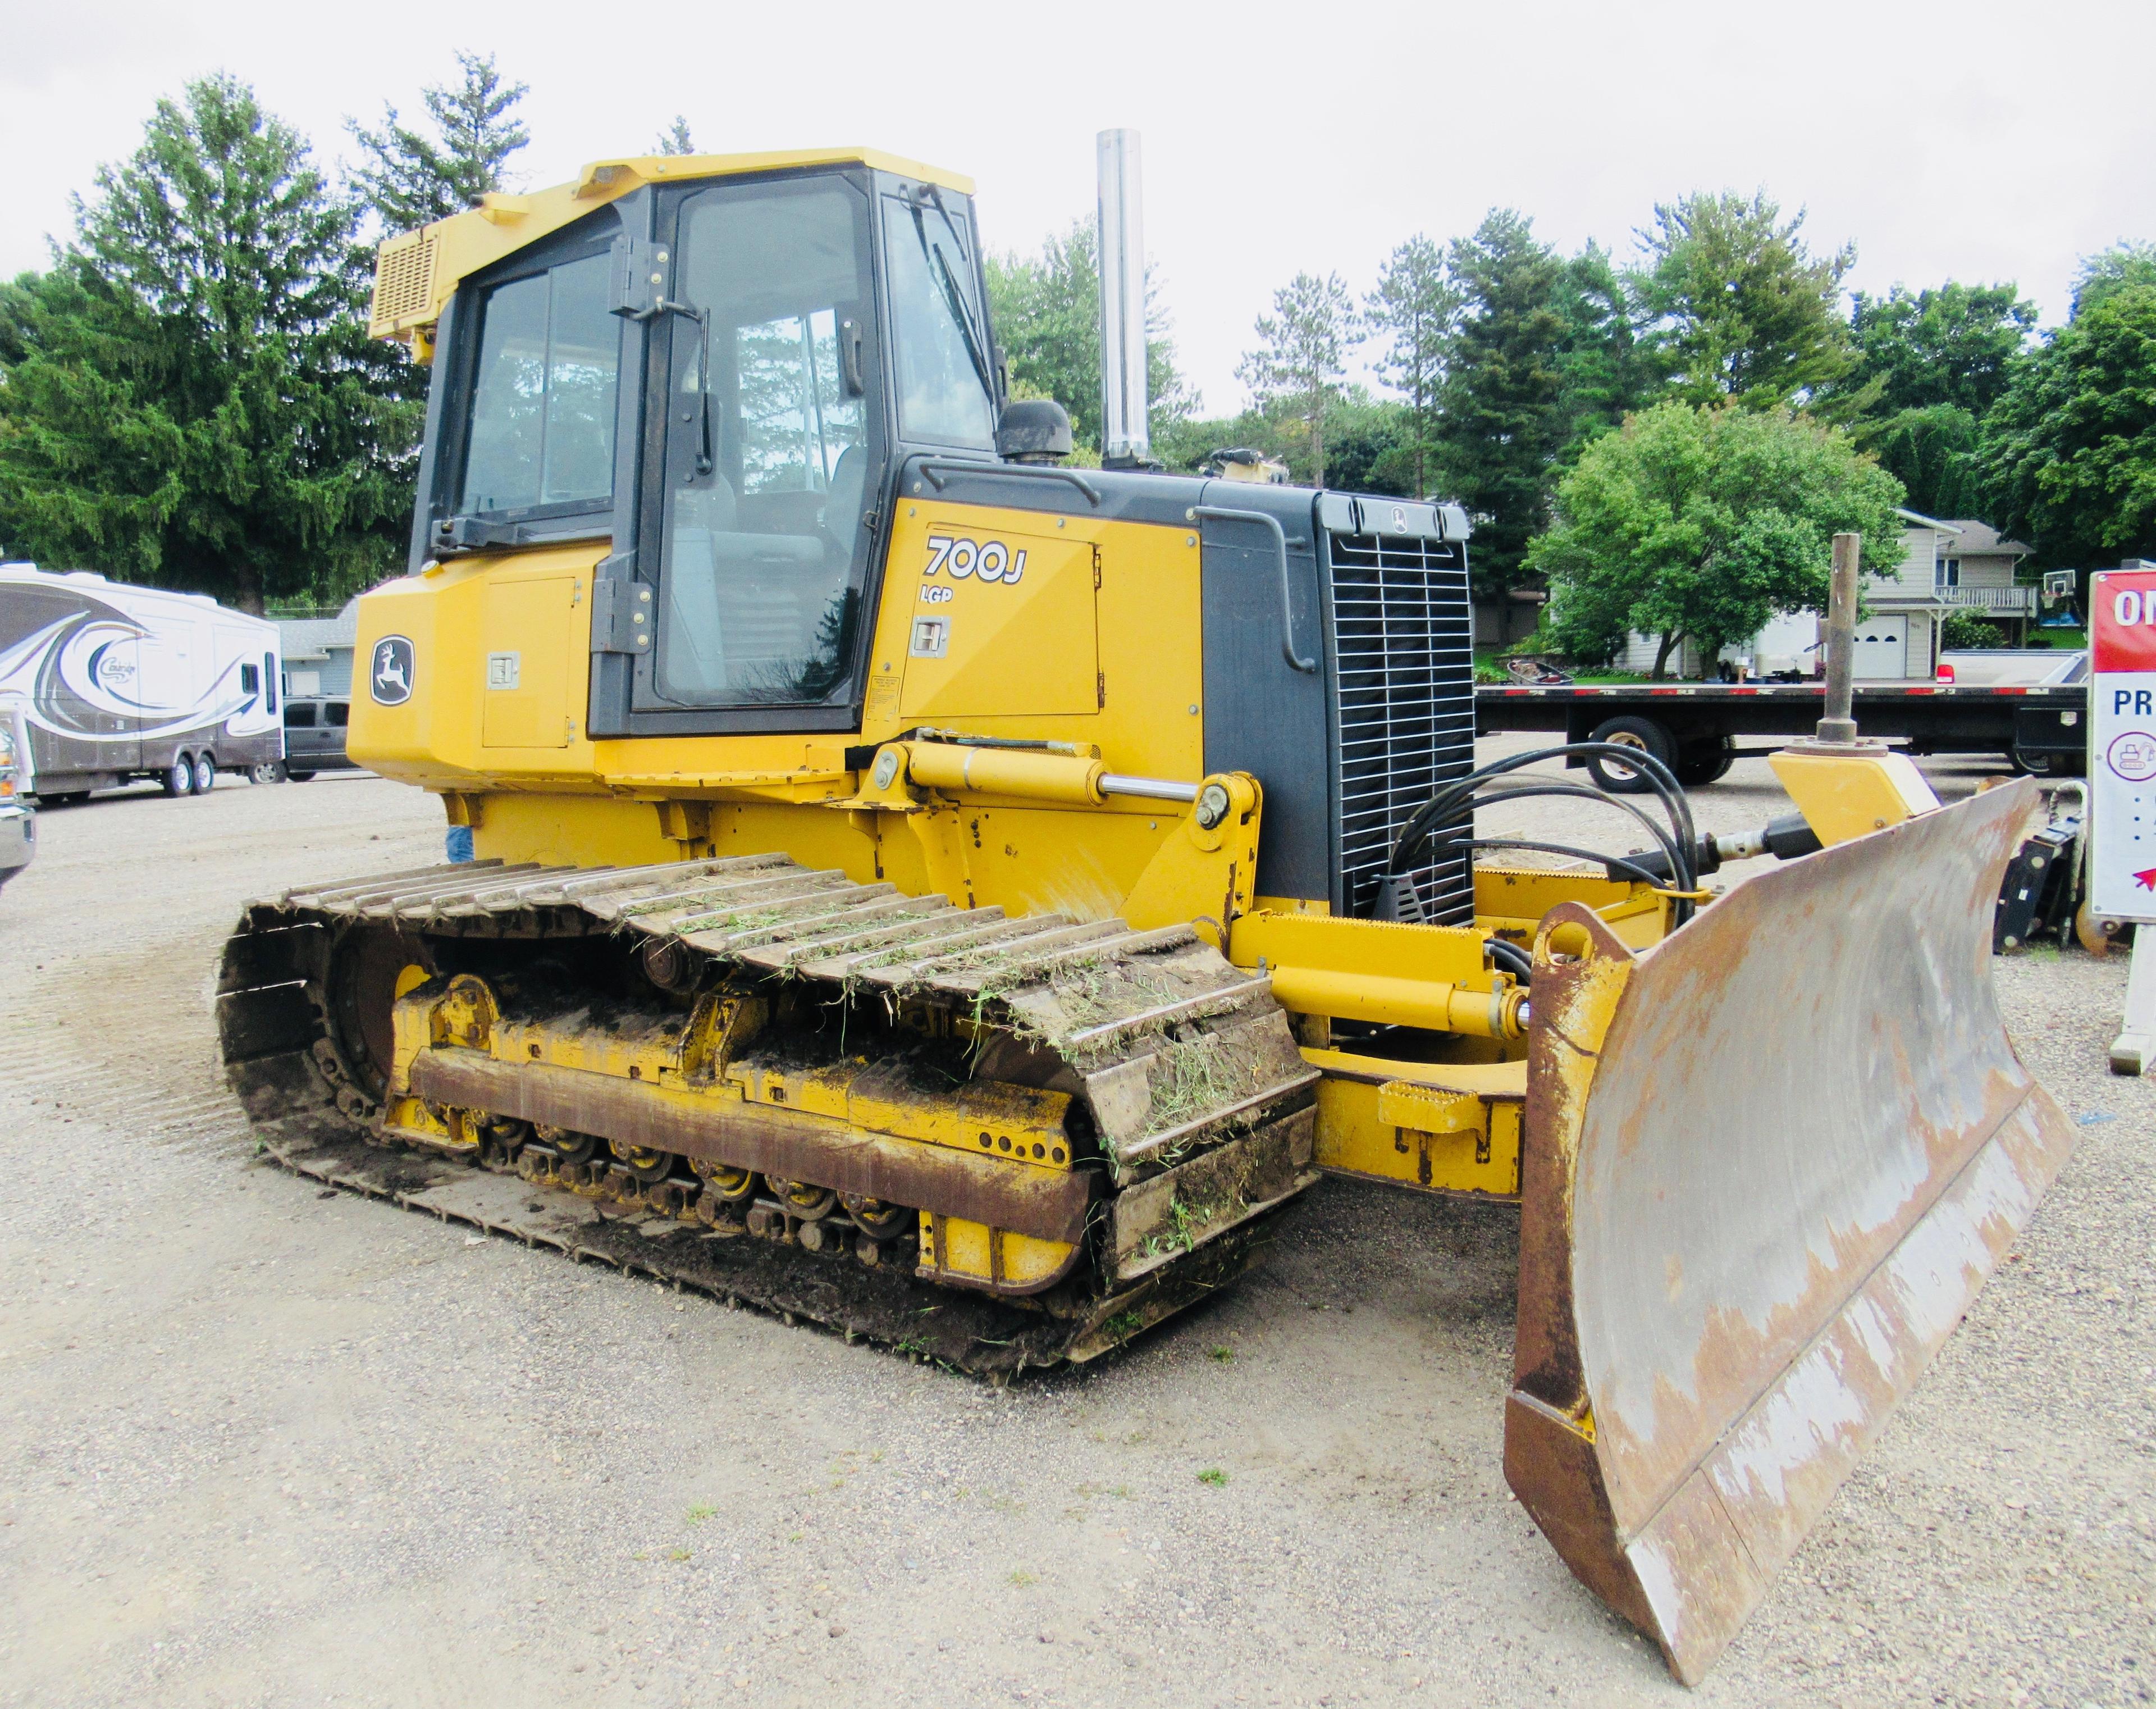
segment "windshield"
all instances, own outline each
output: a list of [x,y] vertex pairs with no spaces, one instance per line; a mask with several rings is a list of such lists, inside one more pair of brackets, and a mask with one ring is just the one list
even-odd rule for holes
[[901,433],[907,440],[992,450],[994,427],[985,334],[975,292],[974,267],[961,236],[965,225],[932,201],[925,205],[899,196],[886,197],[886,239]]
[[582,258],[495,286],[481,297],[480,344],[459,512],[469,514],[608,502],[613,487],[616,388],[621,323],[609,313],[610,259],[604,254]]
[[675,295],[692,313],[672,317],[667,543],[656,687],[667,699],[702,706],[820,702],[842,687],[849,673],[857,600],[851,576],[868,487],[869,449],[862,377],[867,353],[866,198],[839,180],[716,188],[690,198],[681,212]]

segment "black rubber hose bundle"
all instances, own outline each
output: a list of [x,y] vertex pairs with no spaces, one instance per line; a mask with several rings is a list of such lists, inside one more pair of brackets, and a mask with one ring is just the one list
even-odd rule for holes
[[[1645,750],[1619,744],[1584,742],[1531,750],[1491,763],[1444,785],[1407,820],[1392,847],[1378,898],[1379,918],[1420,919],[1420,904],[1405,876],[1457,850],[1527,848],[1578,858],[1661,887],[1665,876],[1620,857],[1543,840],[1474,837],[1472,812],[1479,806],[1543,796],[1585,798],[1615,807],[1634,817],[1658,843],[1679,892],[1697,890],[1697,840],[1688,800],[1667,765]],[[1589,756],[1628,769],[1647,784],[1662,807],[1666,826],[1630,800],[1594,786],[1566,780],[1523,780],[1505,788],[1478,793],[1483,787],[1535,763]],[[1691,899],[1681,894],[1672,902],[1672,928],[1688,922],[1695,910]]]

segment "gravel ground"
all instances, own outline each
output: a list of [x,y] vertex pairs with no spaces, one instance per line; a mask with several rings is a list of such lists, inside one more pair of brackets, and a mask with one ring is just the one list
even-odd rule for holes
[[[1002,1390],[305,1184],[259,1164],[216,1071],[208,1004],[216,950],[242,898],[304,881],[424,863],[439,854],[439,809],[414,791],[362,776],[176,800],[136,795],[44,814],[38,862],[0,901],[0,1053],[16,1114],[3,1145],[15,1184],[0,1217],[0,1703],[240,1706],[890,1702],[947,1704],[1674,1703],[1686,1698],[1648,1647],[1578,1587],[1505,1492],[1498,1459],[1517,1243],[1512,1213],[1332,1181],[1317,1190],[1243,1285],[1100,1367]],[[2156,1668],[2156,1331],[2150,1323],[2156,1089],[2104,1072],[2126,966],[2038,950],[2000,965],[2002,996],[2023,1053],[2083,1127],[2081,1147],[2010,1262],[1694,1701],[1699,1704],[2112,1703],[2148,1700]],[[1763,764],[1746,762],[1697,800],[1703,825],[1733,830],[1787,809]],[[1570,808],[1534,821],[1547,835],[1594,833]],[[1981,768],[1939,764],[1943,793],[1974,787]]]

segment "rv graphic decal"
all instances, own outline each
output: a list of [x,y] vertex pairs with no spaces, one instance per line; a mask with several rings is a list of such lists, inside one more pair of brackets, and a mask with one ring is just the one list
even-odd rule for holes
[[116,718],[130,734],[147,739],[218,725],[254,706],[259,694],[240,692],[239,660],[232,661],[206,689],[182,700],[158,691],[191,687],[169,656],[170,641],[104,604],[77,595],[82,608],[16,641],[0,635],[0,697],[20,697],[31,724],[59,734],[93,739],[114,733]]

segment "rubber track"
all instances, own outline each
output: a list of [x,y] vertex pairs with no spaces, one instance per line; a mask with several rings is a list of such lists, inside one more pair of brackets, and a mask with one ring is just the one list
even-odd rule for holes
[[[1250,1263],[1277,1208],[1234,1227],[1115,1294],[1063,1301],[1060,1312],[916,1279],[908,1263],[873,1267],[653,1207],[619,1175],[542,1182],[377,1139],[376,1111],[341,1074],[323,1032],[320,967],[289,946],[367,921],[430,936],[536,940],[619,932],[640,950],[655,940],[741,970],[828,985],[832,1001],[925,996],[993,1020],[1057,1051],[1086,1088],[1121,1087],[1120,1097],[1093,1099],[1112,1175],[1127,1181],[1236,1132],[1300,1098],[1312,1081],[1266,980],[1234,967],[1185,926],[1141,933],[1118,921],[1081,924],[1055,914],[1009,920],[997,909],[958,909],[941,896],[915,899],[773,854],[615,870],[479,862],[296,889],[249,908],[227,949],[218,1003],[228,1072],[271,1160],[306,1177],[525,1242],[870,1340],[957,1368],[994,1375],[1096,1356],[1230,1281]],[[1171,1125],[1147,1116],[1145,1075],[1187,1091],[1188,1077],[1158,1072],[1177,1048],[1232,1044],[1240,1077],[1211,1106],[1174,1106]]]

